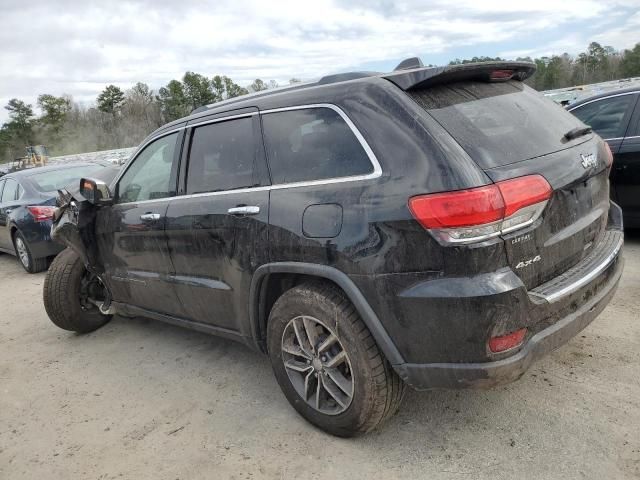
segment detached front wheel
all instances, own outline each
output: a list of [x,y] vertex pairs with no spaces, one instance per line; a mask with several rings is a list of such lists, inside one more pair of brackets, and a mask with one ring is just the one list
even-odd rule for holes
[[276,302],[270,314],[268,326],[268,350],[275,376],[289,402],[306,420],[333,435],[348,437],[366,433],[382,423],[397,411],[406,387],[378,348],[371,334],[351,303],[340,290],[331,285],[316,284],[310,283],[293,288],[282,295]]
[[79,256],[68,247],[56,257],[50,267],[45,278],[43,294],[45,309],[51,321],[57,326],[63,329],[80,333],[86,333],[96,330],[105,324],[111,319],[111,315],[103,315],[98,306],[104,299],[104,288],[97,277],[88,272]]

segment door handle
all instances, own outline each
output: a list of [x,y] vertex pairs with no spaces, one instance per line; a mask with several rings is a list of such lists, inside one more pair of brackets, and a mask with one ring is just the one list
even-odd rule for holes
[[259,214],[260,210],[259,206],[239,206],[228,209],[228,214],[245,216],[246,215],[254,215]]
[[154,213],[147,213],[140,215],[140,219],[144,221],[156,221],[160,219],[160,214]]

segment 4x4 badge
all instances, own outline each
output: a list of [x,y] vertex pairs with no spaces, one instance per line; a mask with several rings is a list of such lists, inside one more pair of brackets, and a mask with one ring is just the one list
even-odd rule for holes
[[597,165],[597,161],[595,155],[592,153],[588,154],[580,154],[580,155],[582,159],[581,163],[584,168],[586,169],[590,167],[594,167]]

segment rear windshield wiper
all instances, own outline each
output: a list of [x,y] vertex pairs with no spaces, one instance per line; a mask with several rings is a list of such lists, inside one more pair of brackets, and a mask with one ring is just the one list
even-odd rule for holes
[[586,135],[592,132],[592,127],[588,126],[584,127],[577,127],[565,133],[563,137],[567,140],[572,140],[579,137]]

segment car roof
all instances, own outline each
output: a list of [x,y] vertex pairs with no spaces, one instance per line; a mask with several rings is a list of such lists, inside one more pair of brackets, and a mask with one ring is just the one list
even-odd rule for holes
[[620,95],[629,94],[640,92],[640,86],[635,86],[622,89],[616,89],[610,90],[591,96],[583,98],[571,104],[567,107],[569,111],[585,103],[591,102],[591,101],[603,98]]
[[[424,67],[419,59],[412,58],[402,62],[391,72],[386,73],[366,71],[347,72],[325,76],[316,81],[296,84],[256,92],[228,99],[198,108],[189,115],[164,125],[150,134],[145,141],[154,137],[158,134],[182,125],[187,122],[197,119],[234,110],[248,109],[270,109],[315,103],[322,97],[329,104],[338,90],[353,89],[357,84],[365,85],[377,82],[391,88],[393,84],[405,91],[437,77],[447,77],[454,81],[456,77],[467,76],[475,70],[498,69],[512,69],[522,75],[521,80],[531,75],[535,70],[535,65],[529,62],[506,61],[482,62],[436,67]],[[409,68],[402,66],[408,61]],[[421,66],[416,66],[415,59]]]
[[75,163],[70,163],[55,165],[50,165],[39,167],[29,168],[9,173],[0,177],[0,179],[4,179],[11,178],[20,179],[32,176],[32,175],[54,171],[68,169],[76,167],[81,167],[94,165],[99,166],[108,166],[98,162],[82,162],[78,163],[74,162]]

